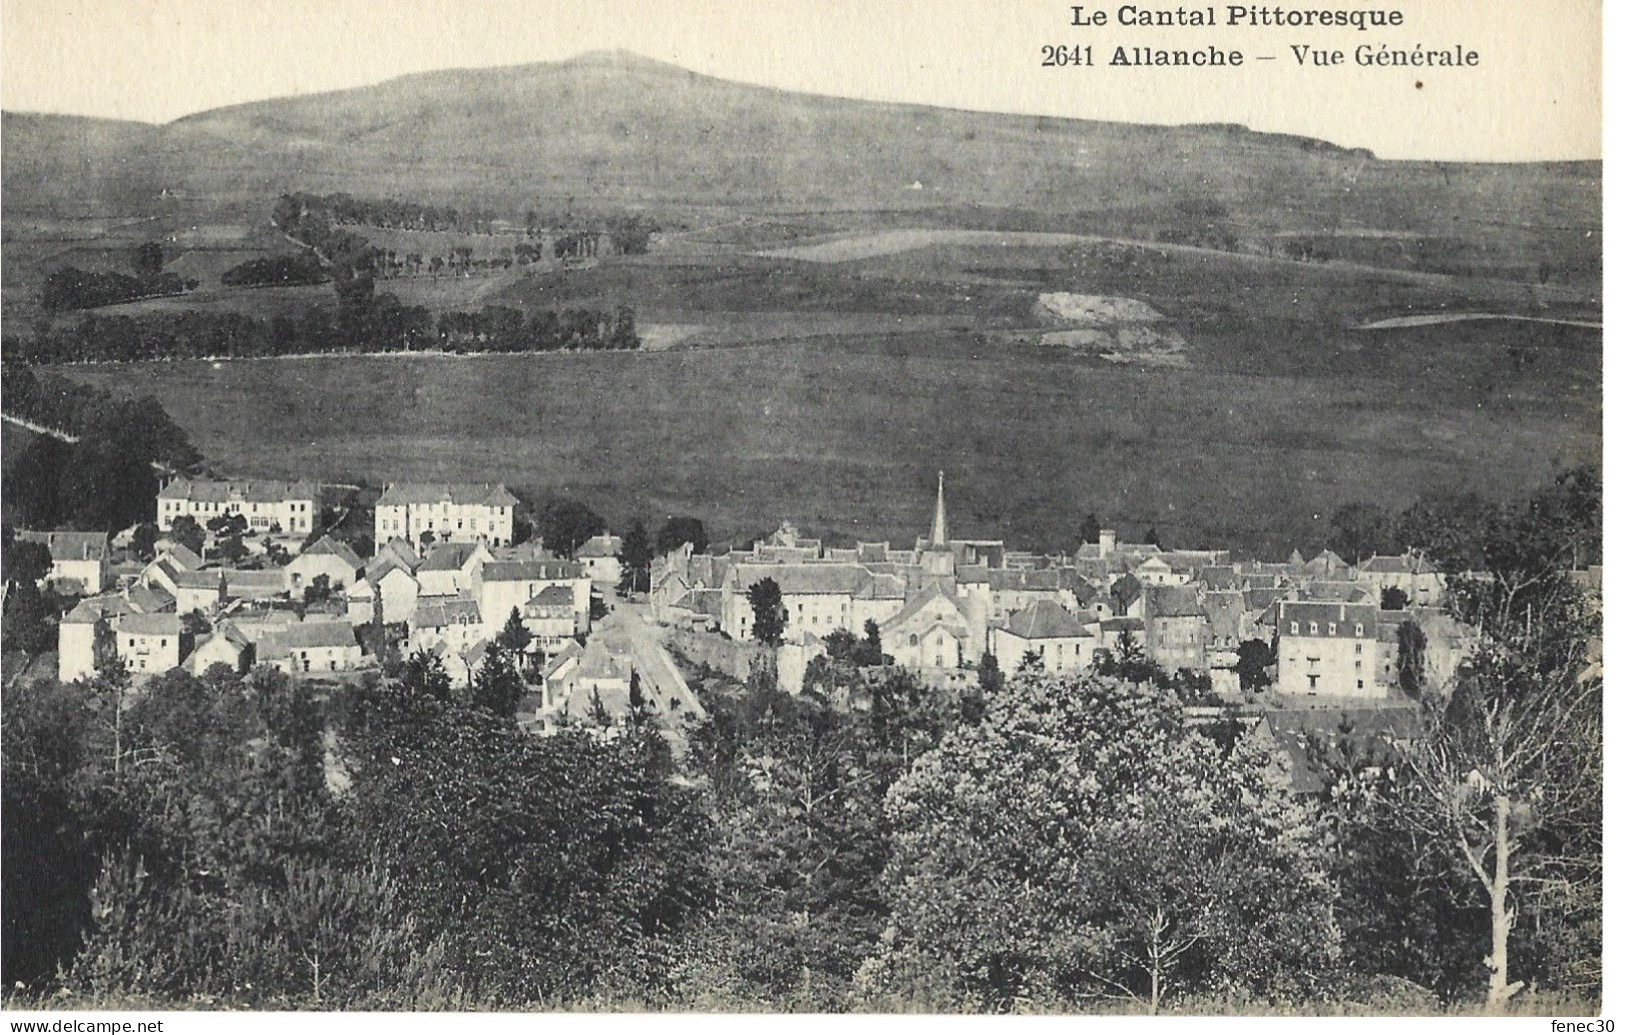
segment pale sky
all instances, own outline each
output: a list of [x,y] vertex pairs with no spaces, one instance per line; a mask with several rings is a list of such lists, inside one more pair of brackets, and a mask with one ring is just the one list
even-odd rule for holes
[[[1111,25],[1074,28],[1070,0],[574,0],[2,0],[0,104],[11,111],[43,111],[162,122],[223,104],[364,85],[416,71],[559,60],[587,50],[622,48],[723,78],[825,94],[989,110],[1156,123],[1230,122],[1369,148],[1382,157],[1489,160],[1600,158],[1601,146],[1601,0],[1302,0],[1330,8],[1402,11],[1405,21],[1399,29],[1132,29],[1116,25],[1119,2],[1083,6],[1106,11]],[[1113,47],[1203,47],[1210,43],[1248,55],[1240,69],[1146,69],[1105,67]],[[1390,49],[1466,47],[1481,54],[1477,68],[1386,68],[1354,66],[1354,47],[1387,43]],[[1043,44],[1095,47],[1095,68],[1040,68]],[[1291,53],[1294,42],[1346,51],[1341,68],[1299,68]]]

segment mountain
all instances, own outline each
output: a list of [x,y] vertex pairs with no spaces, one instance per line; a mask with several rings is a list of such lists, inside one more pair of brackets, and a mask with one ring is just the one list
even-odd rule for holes
[[1487,212],[1515,223],[1549,227],[1600,224],[1599,165],[1467,166],[1383,161],[1326,143],[1220,125],[1164,127],[965,111],[818,96],[724,81],[630,54],[595,52],[562,62],[412,75],[357,89],[256,102],[203,112],[159,127],[5,114],[4,203],[15,210],[87,197],[138,214],[161,192],[262,212],[266,198],[295,189],[479,202],[515,215],[538,200],[571,198],[603,205],[732,207],[774,211],[992,209],[1031,213],[1036,223],[1087,213],[1119,220],[1201,199],[1245,219],[1287,229],[1373,224],[1450,233]]

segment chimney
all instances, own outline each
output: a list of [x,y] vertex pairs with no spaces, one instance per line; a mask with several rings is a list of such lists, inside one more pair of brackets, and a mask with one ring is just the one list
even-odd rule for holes
[[1111,529],[1101,529],[1098,536],[1099,556],[1103,559],[1116,550],[1116,531]]

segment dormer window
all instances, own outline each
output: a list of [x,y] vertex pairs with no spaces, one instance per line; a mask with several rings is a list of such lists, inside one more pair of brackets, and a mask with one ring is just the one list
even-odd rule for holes
[[1310,635],[1318,635],[1319,631],[1318,622],[1310,622]]
[[1363,623],[1356,623],[1354,629],[1354,635],[1357,637],[1363,637]]
[[1328,623],[1328,634],[1336,636],[1337,631],[1337,623]]
[[1290,630],[1292,635],[1298,635],[1300,630],[1299,624],[1296,620],[1290,623]]

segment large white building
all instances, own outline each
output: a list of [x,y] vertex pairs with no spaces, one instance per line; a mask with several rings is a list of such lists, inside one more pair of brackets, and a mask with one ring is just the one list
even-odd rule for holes
[[416,546],[423,546],[426,531],[437,542],[482,542],[495,546],[504,546],[512,543],[514,508],[518,501],[502,484],[432,483],[397,483],[389,485],[375,505],[375,542],[381,544],[398,537]]
[[1386,684],[1379,678],[1378,609],[1373,605],[1310,601],[1281,601],[1277,605],[1279,688],[1282,693],[1321,696],[1380,698],[1386,696]]
[[201,527],[217,517],[233,514],[242,514],[250,529],[257,532],[278,530],[289,535],[306,535],[314,528],[319,516],[319,490],[313,482],[195,480],[182,477],[172,480],[158,492],[156,520],[159,530],[168,531],[181,516],[192,516]]

